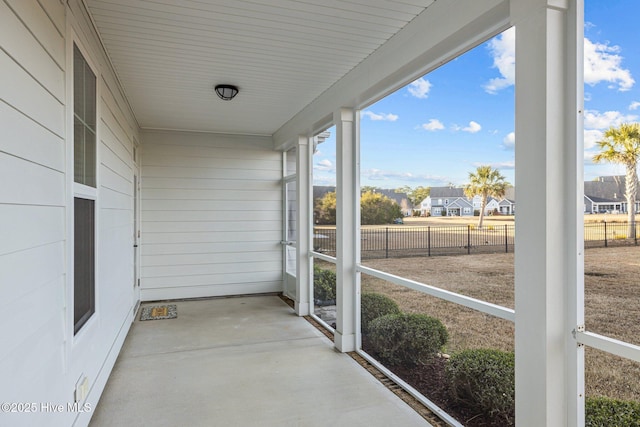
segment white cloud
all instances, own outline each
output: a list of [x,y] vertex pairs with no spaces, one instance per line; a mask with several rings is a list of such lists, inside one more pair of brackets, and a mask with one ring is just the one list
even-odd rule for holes
[[473,163],[473,167],[485,166],[487,165],[492,167],[492,168],[500,170],[501,169],[506,169],[508,170],[515,169],[515,161],[505,161],[505,162],[483,163]]
[[421,175],[408,172],[402,172],[374,169],[369,169],[362,172],[363,177],[373,181],[383,181],[394,180],[408,182],[418,182],[429,185],[438,186],[446,185],[450,180],[449,178],[445,177],[430,175]]
[[636,101],[635,101],[631,103],[628,108],[630,110],[637,110],[640,106],[640,102]]
[[375,113],[371,111],[367,110],[361,113],[362,116],[368,117],[373,121],[389,121],[393,122],[397,120],[400,116],[390,113]]
[[333,164],[330,160],[326,159],[319,161],[314,167],[315,170],[322,171],[334,171],[335,169],[334,165]]
[[444,126],[442,122],[441,122],[437,119],[430,119],[428,123],[425,123],[421,125],[422,129],[430,131],[443,130]]
[[638,119],[638,115],[624,115],[618,111],[608,111],[601,113],[596,110],[585,110],[584,121],[584,127],[587,129],[606,129],[612,126],[618,126],[622,123],[634,121]]
[[584,82],[592,86],[604,81],[610,83],[610,88],[617,87],[619,91],[627,91],[633,86],[635,82],[629,70],[621,68],[621,64],[623,57],[618,54],[621,51],[619,46],[611,46],[607,43],[593,43],[588,38],[584,38]]
[[484,87],[485,91],[493,95],[498,91],[514,84],[515,80],[515,31],[513,27],[489,41],[489,47],[490,53],[493,58],[493,67],[498,69],[501,77],[491,79]]
[[[593,86],[601,82],[610,82],[610,88],[616,88],[620,91],[627,91],[636,83],[629,70],[621,67],[623,57],[619,55],[620,46],[612,46],[606,43],[594,43],[585,37],[584,42],[584,79],[585,83]],[[488,47],[493,60],[493,67],[498,69],[500,77],[491,79],[484,87],[485,91],[491,94],[495,94],[500,90],[513,85],[515,81],[515,29],[510,28],[490,41]]]
[[601,140],[603,136],[603,131],[596,129],[592,129],[590,130],[584,130],[584,149],[587,150],[594,148],[596,146],[596,142]]
[[411,95],[417,98],[422,99],[426,99],[431,88],[432,84],[427,80],[421,77],[408,85],[408,90]]
[[514,149],[515,145],[515,133],[513,132],[508,133],[503,140],[503,147],[507,149]]
[[455,131],[462,131],[470,133],[475,133],[479,132],[482,128],[480,124],[474,121],[470,121],[468,126],[464,127],[462,127],[455,125],[451,128]]

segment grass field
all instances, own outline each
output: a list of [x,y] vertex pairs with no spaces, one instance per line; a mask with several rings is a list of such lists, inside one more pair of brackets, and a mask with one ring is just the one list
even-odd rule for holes
[[[585,306],[587,330],[640,345],[640,247],[590,248],[585,254]],[[362,262],[366,266],[507,307],[514,308],[514,255],[510,253],[461,256],[450,256],[369,260]],[[514,325],[510,322],[470,310],[379,279],[362,275],[362,292],[373,291],[385,294],[394,299],[404,311],[424,313],[440,319],[448,328],[450,335],[447,351],[453,352],[468,348],[486,347],[513,351],[514,343]],[[591,349],[586,350],[586,384],[588,396],[599,396],[640,401],[640,364]]]

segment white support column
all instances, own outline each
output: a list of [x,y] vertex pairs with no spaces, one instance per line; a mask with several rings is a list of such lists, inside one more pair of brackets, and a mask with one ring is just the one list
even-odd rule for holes
[[356,310],[358,286],[358,275],[355,269],[359,254],[359,224],[360,220],[359,173],[359,138],[357,114],[353,109],[343,108],[334,113],[334,123],[336,127],[337,183],[336,193],[337,197],[336,212],[337,232],[336,237],[337,278],[336,301],[336,328],[334,342],[337,349],[342,352],[354,351],[356,347]]
[[296,288],[295,311],[299,316],[309,315],[311,310],[310,297],[310,291],[313,278],[310,255],[312,236],[311,216],[313,211],[312,206],[311,158],[313,149],[313,144],[307,136],[299,136],[297,148],[296,187],[298,203],[297,210],[297,224],[296,271]]
[[583,321],[582,301],[583,285],[582,201],[583,159],[581,127],[582,113],[582,0],[512,0],[512,15],[516,28],[516,185],[518,209],[516,227],[515,283],[516,317],[516,425],[521,426],[579,426],[584,420],[583,351],[572,337],[572,330]]

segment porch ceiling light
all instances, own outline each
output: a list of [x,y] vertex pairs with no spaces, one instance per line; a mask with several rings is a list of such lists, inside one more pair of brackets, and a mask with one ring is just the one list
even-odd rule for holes
[[223,100],[228,101],[233,99],[237,95],[239,91],[236,86],[224,84],[220,84],[215,86],[215,91],[218,96]]

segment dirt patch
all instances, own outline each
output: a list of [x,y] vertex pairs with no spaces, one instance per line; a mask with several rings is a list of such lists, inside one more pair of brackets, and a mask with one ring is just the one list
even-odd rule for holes
[[[585,253],[585,321],[587,330],[635,344],[640,344],[640,247],[602,248],[589,249]],[[514,255],[504,253],[441,257],[370,260],[362,262],[366,266],[510,308],[514,308]],[[404,311],[424,313],[439,319],[447,326],[450,336],[447,352],[454,352],[470,348],[495,348],[511,352],[514,347],[514,326],[511,322],[495,318],[370,276],[362,275],[362,290],[386,294],[395,300]],[[640,401],[640,364],[626,359],[615,357],[594,349],[587,349],[585,367],[587,396],[601,396]]]

